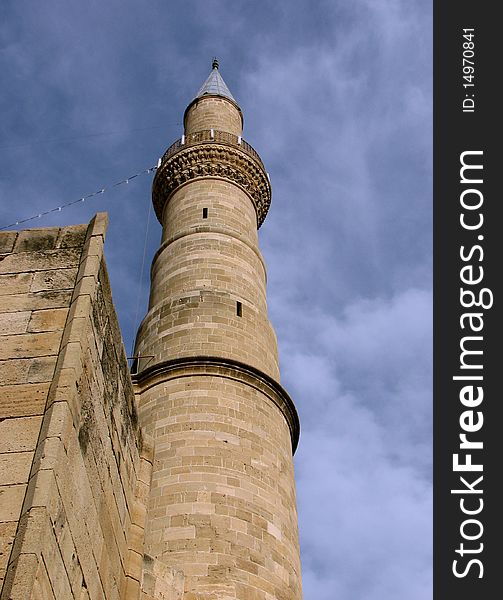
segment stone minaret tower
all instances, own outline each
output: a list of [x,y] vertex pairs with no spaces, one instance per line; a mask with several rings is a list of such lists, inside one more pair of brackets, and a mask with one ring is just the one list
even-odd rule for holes
[[276,338],[266,312],[266,268],[258,246],[257,231],[266,216],[271,198],[269,179],[258,153],[242,139],[243,114],[221,77],[216,59],[209,76],[184,114],[184,135],[165,152],[153,183],[153,204],[163,230],[161,243],[152,263],[149,310],[138,331],[136,349],[141,424],[155,440],[154,460],[145,531],[145,552],[184,573],[185,587],[184,600],[300,600],[302,596],[294,478],[292,455],[299,437],[298,417],[291,399],[280,384]]

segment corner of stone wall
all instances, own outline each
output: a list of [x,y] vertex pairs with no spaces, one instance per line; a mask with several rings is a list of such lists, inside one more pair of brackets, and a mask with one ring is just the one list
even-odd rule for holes
[[[32,460],[26,467],[25,494],[19,498],[18,517],[12,520],[13,531],[7,541],[14,539],[0,596],[1,600],[61,600],[75,598],[79,600],[181,600],[183,596],[183,574],[144,553],[145,525],[153,459],[154,439],[143,433],[138,423],[135,393],[113,303],[103,250],[108,218],[101,212],[90,221],[84,240],[85,226],[19,232],[2,238],[9,252],[20,239],[25,253],[40,253],[15,264],[18,271],[32,267],[30,261],[37,261],[37,268],[59,280],[66,245],[73,246],[73,277],[66,289],[65,319],[50,346],[55,365],[52,380],[48,379],[45,397],[40,402],[37,432],[33,434]],[[23,302],[30,308],[32,296],[23,297]],[[19,428],[18,437],[26,436],[28,430]],[[55,319],[55,315],[47,313],[47,320]],[[52,245],[47,253],[47,239]]]
[[112,301],[103,253],[103,248],[108,219],[105,213],[98,213],[90,223],[82,249],[78,270],[52,382],[49,391],[20,518],[1,596],[5,600],[26,600],[32,598],[126,599],[139,600],[143,558],[143,534],[152,459],[151,442],[143,440],[138,423],[133,389],[119,327]]
[[23,525],[20,520],[50,387],[68,314],[86,231],[86,224],[66,227],[35,228],[18,231],[0,232],[0,590],[3,586],[8,564],[13,565],[15,558],[12,551],[16,538],[22,534]]

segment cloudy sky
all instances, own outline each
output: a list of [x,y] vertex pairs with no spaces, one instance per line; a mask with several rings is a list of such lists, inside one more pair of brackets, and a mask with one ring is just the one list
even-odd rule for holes
[[[270,317],[278,333],[283,383],[297,403],[302,425],[301,442],[295,458],[305,600],[426,600],[431,597],[431,10],[430,0],[255,0],[106,0],[2,0],[0,7],[0,67],[3,79],[0,100],[0,227],[66,203],[155,165],[160,154],[182,134],[182,113],[210,71],[212,56],[219,57],[222,75],[244,112],[245,138],[261,153],[273,185],[273,205],[259,236],[269,273],[268,293]],[[144,175],[85,202],[24,225],[38,227],[86,222],[98,211],[109,211],[110,221],[106,252],[111,280],[128,353],[137,323],[145,313],[150,260],[159,242],[160,226],[149,211],[152,175]],[[146,268],[140,278],[145,238]]]

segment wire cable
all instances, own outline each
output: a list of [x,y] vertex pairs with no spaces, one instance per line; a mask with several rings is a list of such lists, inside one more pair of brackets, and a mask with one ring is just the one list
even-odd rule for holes
[[[148,201],[148,211],[146,223],[143,253],[141,266],[138,284],[138,289],[136,307],[133,325],[133,331],[137,331],[138,327],[138,317],[140,305],[141,293],[146,255],[148,238],[149,230],[150,220],[152,209],[152,202]],[[131,351],[130,355],[134,357],[135,338],[132,341]]]
[[43,217],[54,212],[58,212],[70,206],[81,203],[94,196],[102,194],[110,188],[116,187],[124,184],[128,184],[131,180],[139,176],[147,174],[156,171],[160,164],[160,159],[157,165],[141,171],[123,180],[117,182],[73,201],[67,203],[39,213],[26,218],[17,220],[11,224],[5,225],[0,227],[0,231]]

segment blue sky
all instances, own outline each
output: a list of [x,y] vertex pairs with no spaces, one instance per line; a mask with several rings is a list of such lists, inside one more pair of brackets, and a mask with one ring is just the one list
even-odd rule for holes
[[[167,147],[181,135],[183,111],[209,73],[213,56],[219,57],[221,74],[244,112],[244,136],[259,152],[270,174],[273,190],[272,208],[258,235],[268,267],[269,314],[278,335],[283,383],[295,400],[301,417],[302,437],[295,458],[305,600],[423,600],[431,597],[431,128],[432,29],[430,0],[231,1],[211,0],[34,1],[4,0],[0,5],[0,65],[3,83],[0,98],[0,226],[71,201],[154,165]],[[96,211],[109,211],[110,221],[106,252],[114,297],[129,354],[137,322],[144,315],[148,291],[148,267],[160,239],[160,227],[152,212],[146,237],[152,175],[145,175],[83,203],[24,226],[64,225],[89,221]],[[139,278],[146,238],[146,270]]]

